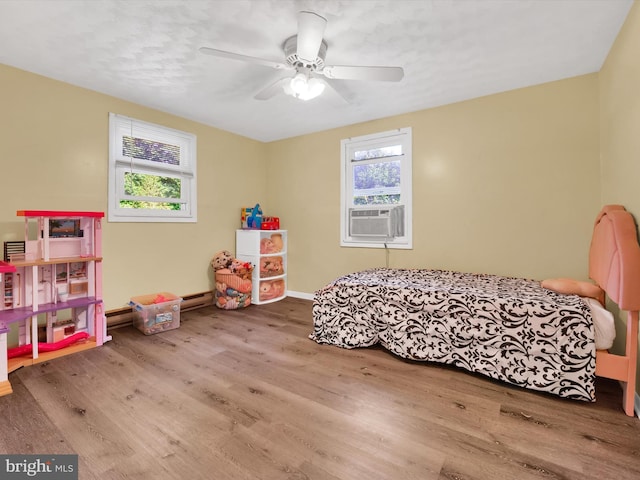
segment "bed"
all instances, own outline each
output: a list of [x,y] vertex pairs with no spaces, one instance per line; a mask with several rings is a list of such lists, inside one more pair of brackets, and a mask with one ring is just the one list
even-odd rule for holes
[[621,381],[623,388],[623,407],[627,415],[633,415],[637,359],[638,315],[640,308],[640,250],[634,218],[620,205],[607,205],[596,217],[589,255],[589,276],[621,310],[627,311],[626,353],[622,356],[608,353],[609,342],[596,348],[597,333],[608,327],[598,322],[604,309],[592,300],[573,294],[564,294],[545,288],[537,280],[439,270],[375,268],[342,276],[315,292],[313,306],[314,329],[310,337],[317,342],[347,348],[366,347],[379,344],[398,356],[409,359],[450,364],[525,388],[546,392],[566,398],[588,401],[595,401],[595,376],[601,376]]

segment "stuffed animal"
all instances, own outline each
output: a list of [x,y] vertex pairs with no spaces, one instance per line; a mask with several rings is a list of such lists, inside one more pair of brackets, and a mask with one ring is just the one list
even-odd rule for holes
[[260,282],[259,291],[259,295],[260,301],[264,301],[274,299],[280,297],[284,294],[284,280],[274,280],[272,281],[266,281]]
[[228,309],[236,309],[241,307],[245,307],[251,304],[252,280],[253,265],[248,262],[244,262],[235,258],[228,250],[223,250],[216,253],[211,261],[211,265],[215,273],[215,282],[216,287],[215,296],[215,303],[219,308]]
[[229,268],[232,262],[233,258],[232,254],[226,250],[221,250],[215,254],[211,261],[211,265],[214,271],[220,270],[224,268]]
[[247,293],[241,293],[229,287],[224,282],[216,282],[215,303],[218,308],[229,310],[250,306],[251,302],[251,296],[250,291]]
[[274,233],[269,237],[261,238],[260,245],[260,253],[263,254],[277,253],[283,251],[284,245],[282,235],[278,233]]
[[273,244],[274,252],[274,253],[283,251],[284,245],[283,239],[281,234],[277,233],[275,233],[271,235],[271,240]]
[[274,246],[272,240],[269,238],[261,238],[260,243],[260,253],[263,254],[274,253]]
[[224,279],[228,287],[242,293],[250,293],[252,289],[252,281],[249,279],[244,279],[239,276],[235,274],[224,275]]
[[252,273],[253,267],[250,262],[244,262],[240,260],[233,258],[229,267],[230,272],[240,276],[246,277],[250,277],[251,273]]
[[280,275],[284,273],[283,258],[279,256],[272,256],[268,257],[260,257],[260,276],[261,278],[273,276]]

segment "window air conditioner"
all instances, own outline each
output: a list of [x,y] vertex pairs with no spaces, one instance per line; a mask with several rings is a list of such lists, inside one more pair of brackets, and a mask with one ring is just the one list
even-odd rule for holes
[[404,206],[400,205],[392,206],[365,207],[349,208],[349,236],[382,237],[387,238],[400,237],[404,235]]

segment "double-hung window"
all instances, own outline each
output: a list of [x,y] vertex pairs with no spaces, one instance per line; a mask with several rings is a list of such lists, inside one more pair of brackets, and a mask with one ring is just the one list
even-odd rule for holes
[[110,113],[109,120],[109,169],[108,220],[117,222],[197,222],[196,187],[196,135],[126,117],[121,115]]
[[411,127],[396,130],[341,140],[341,246],[412,249],[412,136]]

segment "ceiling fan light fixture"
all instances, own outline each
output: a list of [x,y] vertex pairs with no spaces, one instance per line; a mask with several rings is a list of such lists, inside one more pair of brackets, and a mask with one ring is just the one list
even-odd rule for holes
[[320,80],[315,78],[311,78],[307,84],[307,90],[304,96],[300,95],[300,98],[304,100],[309,100],[318,96],[322,94],[325,88],[325,84]]
[[308,88],[308,83],[307,76],[302,73],[297,73],[291,80],[290,87],[294,94],[294,96],[298,96],[307,92]]
[[284,92],[289,95],[293,96],[304,101],[312,99],[322,94],[325,88],[325,84],[317,78],[309,78],[305,73],[297,73],[291,80],[291,81],[284,84]]

